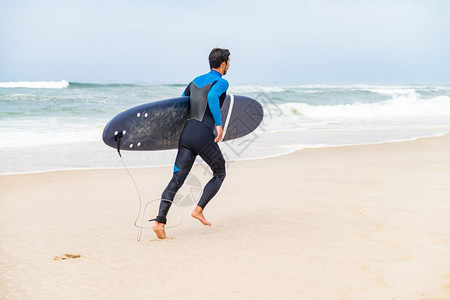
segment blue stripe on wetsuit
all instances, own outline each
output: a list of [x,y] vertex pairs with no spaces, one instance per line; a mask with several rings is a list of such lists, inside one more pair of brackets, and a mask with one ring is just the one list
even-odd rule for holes
[[[208,105],[214,119],[216,125],[218,126],[222,125],[219,97],[228,90],[229,84],[227,80],[223,79],[221,74],[217,71],[211,70],[210,72],[203,75],[199,76],[192,81],[200,88],[215,81],[217,81],[211,88],[208,94]],[[182,96],[185,96],[185,93],[183,92]]]

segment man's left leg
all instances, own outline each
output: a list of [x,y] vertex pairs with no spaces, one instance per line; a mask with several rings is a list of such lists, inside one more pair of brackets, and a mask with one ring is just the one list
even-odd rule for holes
[[155,225],[154,223],[153,228],[158,238],[162,239],[166,238],[166,235],[164,229],[167,219],[166,217],[176,194],[183,184],[185,180],[191,169],[196,157],[196,154],[187,148],[183,146],[179,146],[175,162],[173,174],[172,178],[163,193],[162,193],[160,206],[158,215],[155,220],[156,220]]

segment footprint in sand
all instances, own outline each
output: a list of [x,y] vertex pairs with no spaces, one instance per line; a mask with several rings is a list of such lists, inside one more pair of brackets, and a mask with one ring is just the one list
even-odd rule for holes
[[56,256],[52,258],[55,260],[61,260],[70,259],[74,259],[82,257],[80,254],[64,254],[61,256]]

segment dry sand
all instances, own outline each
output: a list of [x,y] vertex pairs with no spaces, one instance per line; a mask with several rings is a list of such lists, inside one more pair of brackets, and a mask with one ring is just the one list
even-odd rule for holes
[[[106,170],[63,171],[0,177],[0,234],[1,248],[0,298],[5,299],[369,299],[450,299],[450,134],[442,137],[426,138],[415,141],[304,150],[280,157],[229,163],[226,178],[221,190],[205,209],[205,216],[214,225],[208,228],[188,216],[194,206],[185,201],[179,210],[173,206],[169,217],[172,225],[180,220],[180,209],[185,221],[180,226],[166,230],[171,239],[156,241],[151,230],[144,230],[141,241],[136,240],[137,229],[132,226],[137,213],[139,200],[131,180],[124,169]],[[171,177],[172,167],[131,169],[145,202],[158,198]],[[193,177],[204,185],[210,177],[202,163],[193,167]],[[149,204],[146,219],[154,218],[157,202]],[[187,196],[196,189],[186,184],[179,193]]]

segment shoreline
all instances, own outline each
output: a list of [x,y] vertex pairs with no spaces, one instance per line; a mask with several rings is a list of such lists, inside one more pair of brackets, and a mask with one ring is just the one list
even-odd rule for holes
[[[363,143],[344,144],[338,145],[314,145],[297,148],[297,147],[284,153],[259,157],[241,158],[226,160],[230,163],[242,161],[247,161],[267,159],[279,157],[292,154],[301,151],[308,149],[313,149],[334,148],[355,146],[387,144],[390,143],[400,143],[404,142],[415,141],[421,139],[440,137],[447,135],[450,135],[450,132],[444,132],[431,135],[414,137],[406,139],[383,141],[379,142]],[[20,172],[4,173],[0,173],[0,178],[6,176],[12,176],[25,175],[45,173],[50,173],[64,171],[83,171],[106,170],[120,170],[124,168],[119,166],[120,167],[105,167],[71,168],[51,169],[39,171]],[[159,165],[150,165],[135,167],[137,166],[127,167],[129,169],[142,169],[151,168],[166,167],[174,165],[172,164],[163,164]],[[201,161],[193,163],[196,164],[201,164],[205,162]],[[291,146],[287,146],[286,148],[293,147]],[[110,148],[114,151],[116,150]]]

